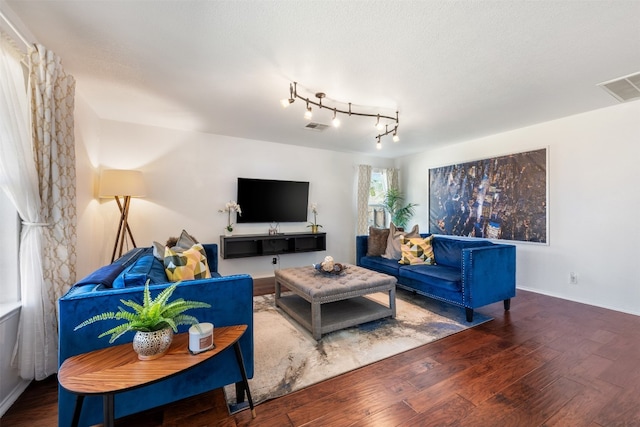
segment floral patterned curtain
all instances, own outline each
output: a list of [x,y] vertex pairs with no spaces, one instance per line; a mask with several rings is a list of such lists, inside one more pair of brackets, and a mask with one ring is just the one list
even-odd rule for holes
[[399,189],[398,174],[398,169],[392,168],[388,168],[387,170],[386,168],[387,188],[390,189]]
[[371,183],[371,173],[372,167],[369,165],[359,165],[358,170],[357,215],[357,229],[356,231],[357,235],[365,235],[369,233],[368,216],[368,206]]
[[41,233],[41,247],[37,248],[41,256],[40,274],[43,280],[23,281],[21,286],[23,306],[21,311],[18,337],[13,361],[18,367],[22,378],[29,379],[43,379],[57,371],[57,301],[75,281],[76,245],[76,190],[74,120],[73,116],[75,85],[75,80],[62,69],[60,58],[39,44],[30,53],[30,84],[33,158],[37,172],[40,207],[38,223],[24,223],[27,230],[34,228]]

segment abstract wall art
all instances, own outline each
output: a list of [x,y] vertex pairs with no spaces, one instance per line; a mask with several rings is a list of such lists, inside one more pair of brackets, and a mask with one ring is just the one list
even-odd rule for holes
[[548,243],[547,148],[430,169],[429,174],[429,225],[431,233],[438,234],[541,243]]

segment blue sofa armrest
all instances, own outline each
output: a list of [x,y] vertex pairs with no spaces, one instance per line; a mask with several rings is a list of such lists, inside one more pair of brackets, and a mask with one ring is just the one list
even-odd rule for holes
[[211,244],[203,244],[206,253],[208,266],[211,273],[218,273],[218,246],[215,242]]
[[356,238],[356,265],[361,267],[361,258],[365,256],[367,252],[368,246],[368,235],[357,235]]
[[468,307],[475,308],[516,297],[516,249],[515,245],[493,244],[494,245],[466,249],[462,250],[462,270],[463,304]]

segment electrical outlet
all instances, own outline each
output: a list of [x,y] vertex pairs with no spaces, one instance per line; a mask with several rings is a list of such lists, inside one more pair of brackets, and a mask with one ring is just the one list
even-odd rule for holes
[[277,265],[277,257],[273,257],[272,259],[272,263],[273,265]]
[[578,277],[577,273],[573,272],[570,272],[569,275],[569,284],[574,284],[574,285],[578,284]]

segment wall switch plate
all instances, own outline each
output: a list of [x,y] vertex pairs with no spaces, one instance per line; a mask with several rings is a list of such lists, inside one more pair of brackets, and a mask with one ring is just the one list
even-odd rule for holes
[[569,275],[569,284],[578,284],[578,277],[577,273],[573,272],[570,272]]

